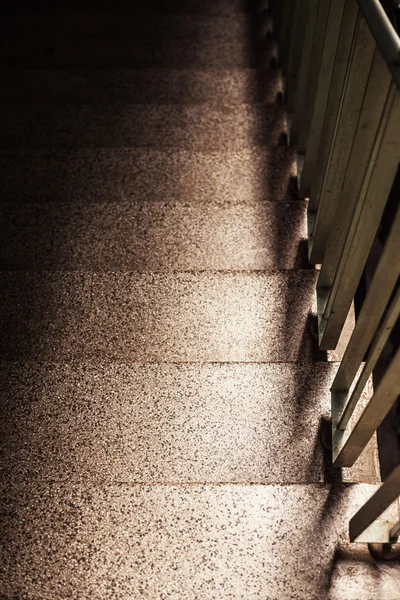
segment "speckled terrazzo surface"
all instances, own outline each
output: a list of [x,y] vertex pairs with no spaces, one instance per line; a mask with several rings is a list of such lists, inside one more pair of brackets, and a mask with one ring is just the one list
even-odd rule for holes
[[[205,14],[175,13],[155,14],[151,12],[142,14],[133,13],[128,11],[121,14],[107,11],[92,13],[65,13],[61,19],[58,14],[43,13],[16,15],[10,15],[6,22],[5,33],[5,38],[25,37],[48,37],[72,39],[79,41],[83,36],[98,38],[102,36],[133,39],[152,36],[155,42],[157,38],[178,40],[187,38],[191,43],[197,39],[205,46],[219,39],[228,39],[239,44],[245,42],[251,43],[263,39],[270,20],[268,13],[260,14],[247,13],[215,15],[211,18]],[[253,34],[251,40],[247,34],[249,31]]]
[[184,69],[157,68],[145,69],[54,69],[8,70],[0,71],[0,102],[15,103],[30,103],[45,102],[75,104],[89,103],[93,104],[118,102],[168,104],[182,103],[225,102],[227,97],[231,105],[259,101],[273,104],[282,87],[279,69]]
[[338,486],[334,493],[319,485],[265,486],[130,486],[125,484],[96,486],[54,484],[30,489],[4,490],[5,535],[10,541],[3,571],[6,575],[3,590],[6,598],[30,590],[29,598],[114,600],[143,598],[150,599],[260,599],[316,599],[350,600],[366,598],[398,600],[399,571],[396,564],[374,564],[364,546],[357,545],[348,548],[344,524],[374,490],[370,485]]
[[318,438],[330,410],[329,388],[338,366],[318,350],[309,329],[315,314],[316,271],[308,265],[304,251],[307,204],[292,196],[290,180],[296,173],[293,149],[285,146],[286,113],[280,100],[281,74],[274,66],[275,44],[265,36],[271,21],[263,0],[96,0],[61,0],[32,15],[14,16],[3,31],[0,58],[0,230],[0,600],[289,600],[400,600],[399,564],[375,565],[363,545],[348,545],[347,521],[375,490],[379,477],[374,439],[353,468],[334,472]]
[[6,359],[30,358],[63,360],[93,357],[145,361],[233,361],[237,362],[270,361],[297,361],[324,360],[324,354],[318,351],[307,327],[315,307],[314,291],[317,275],[313,270],[292,270],[264,273],[226,272],[162,273],[104,272],[0,272],[0,301],[2,305],[0,356]]
[[[158,14],[178,13],[182,12],[186,13],[202,15],[206,14],[215,15],[249,13],[258,13],[266,9],[269,1],[267,0],[185,0],[184,4],[179,0],[147,0],[145,3],[141,0],[113,0],[112,4],[107,0],[65,0],[60,0],[56,3],[46,2],[45,7],[49,12],[63,15],[73,13],[91,14],[116,12],[121,13],[132,12],[136,14],[156,12]],[[35,13],[35,6],[25,2],[27,14]]]
[[207,44],[200,39],[176,39],[165,37],[161,47],[160,42],[152,37],[133,38],[127,37],[119,38],[113,35],[99,44],[96,37],[86,36],[79,39],[53,36],[39,37],[15,37],[5,40],[2,45],[2,53],[0,57],[0,65],[18,68],[25,67],[45,68],[50,67],[105,67],[109,68],[134,67],[167,67],[172,68],[202,67],[215,68],[250,67],[264,67],[270,64],[272,57],[276,55],[276,46],[268,40],[259,41],[255,46],[247,41],[239,41],[235,32],[231,33],[228,29],[224,29],[221,35]]
[[0,202],[59,201],[95,202],[158,201],[211,202],[237,203],[250,202],[258,204],[266,199],[275,202],[285,199],[289,177],[295,173],[294,154],[292,149],[281,147],[271,149],[253,147],[235,150],[230,149],[203,151],[166,148],[162,150],[143,148],[124,148],[57,150],[50,149],[36,150],[22,149],[0,150]]
[[60,106],[32,105],[26,106],[22,117],[19,105],[7,105],[3,107],[3,118],[0,124],[0,143],[2,148],[39,148],[114,147],[171,147],[201,149],[238,148],[257,146],[277,146],[284,126],[284,111],[278,104],[268,105],[247,104],[222,106],[211,104],[196,105],[169,105],[137,104]]
[[306,203],[289,200],[280,202],[235,204],[227,202],[141,202],[94,204],[79,203],[69,204],[52,203],[32,204],[0,203],[0,221],[7,221],[10,225],[0,238],[0,267],[25,270],[49,270],[54,269],[95,271],[108,270],[194,270],[198,269],[237,270],[307,267],[306,258],[301,255],[301,249],[307,234],[305,225]]
[[175,67],[245,67],[267,65],[276,51],[274,44],[264,37],[269,24],[269,16],[231,15],[215,16],[183,14],[133,15],[128,13],[120,15],[100,14],[81,15],[65,14],[61,20],[57,15],[47,15],[40,14],[9,18],[3,28],[3,38],[0,64],[16,67],[26,66],[103,67],[143,67],[148,66]]
[[[194,365],[101,363],[42,363],[30,362],[25,364],[1,363],[0,392],[3,402],[0,408],[0,424],[3,453],[13,449],[12,460],[5,461],[1,470],[3,477],[12,477],[14,483],[31,478],[50,481],[137,482],[221,482],[306,483],[321,482],[333,476],[324,472],[324,459],[318,439],[321,418],[329,417],[330,403],[329,386],[337,368],[333,363],[305,364],[217,364]],[[369,446],[356,468],[344,470],[344,480],[378,483],[378,474]],[[274,430],[279,422],[279,436]]]

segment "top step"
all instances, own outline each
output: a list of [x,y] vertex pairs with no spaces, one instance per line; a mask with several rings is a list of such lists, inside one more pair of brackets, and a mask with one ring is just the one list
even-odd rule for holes
[[47,12],[56,13],[87,13],[110,12],[122,12],[145,13],[152,12],[171,13],[175,12],[188,13],[222,14],[260,12],[268,7],[268,0],[148,0],[144,2],[140,0],[97,0],[59,0],[55,3],[48,0],[41,0],[37,2],[30,0],[6,0],[0,10],[2,14],[35,13]]

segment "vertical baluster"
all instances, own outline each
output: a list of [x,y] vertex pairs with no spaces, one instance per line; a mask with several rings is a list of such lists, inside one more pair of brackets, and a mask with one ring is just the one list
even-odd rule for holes
[[322,55],[318,75],[318,81],[315,85],[310,80],[310,87],[315,86],[315,97],[312,109],[312,114],[310,118],[309,133],[306,143],[304,143],[305,151],[305,155],[303,169],[301,175],[299,193],[300,197],[304,198],[309,196],[311,191],[311,183],[315,175],[320,144],[322,144],[321,136],[327,107],[329,91],[334,70],[336,53],[342,22],[345,0],[331,0],[329,4],[329,11],[323,43]]
[[[350,522],[350,541],[359,541],[359,536],[393,503],[400,494],[400,464],[389,476],[383,484],[364,506],[360,509]],[[380,534],[381,536],[380,543],[389,543],[391,540],[391,531],[395,532],[396,524],[384,523],[384,527],[381,528]],[[369,541],[377,541],[376,538]]]
[[[353,0],[346,0],[341,25],[337,49],[335,56],[333,71],[330,83],[322,131],[318,146],[316,168],[312,168],[313,180],[311,183],[309,207],[309,220],[312,225],[315,217],[315,212],[319,203],[322,185],[324,180],[334,137],[349,63],[353,49],[357,27],[358,8],[357,3]],[[314,260],[310,256],[311,262],[319,262]],[[312,231],[311,225],[308,231]]]
[[299,65],[299,70],[295,90],[295,102],[293,106],[293,113],[291,135],[291,143],[295,145],[298,152],[303,154],[304,148],[299,145],[304,121],[308,79],[312,57],[314,36],[319,8],[322,3],[318,0],[309,0],[307,18],[301,56],[301,61]]

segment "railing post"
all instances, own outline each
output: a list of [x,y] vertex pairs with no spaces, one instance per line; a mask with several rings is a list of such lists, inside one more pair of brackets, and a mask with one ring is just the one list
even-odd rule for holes
[[[338,430],[345,430],[348,425],[354,410],[361,395],[385,345],[389,338],[389,336],[395,325],[400,314],[400,289],[399,289],[387,312],[387,313],[375,337],[363,369],[350,398],[343,408],[343,411],[339,414],[339,403],[335,403],[332,407],[333,423],[337,422],[336,426]],[[335,400],[335,394],[332,394],[332,400]]]
[[[366,296],[344,355],[331,388],[332,398],[332,409],[333,421],[338,424],[341,420],[345,406],[347,407],[349,391],[359,368],[374,337],[400,275],[400,206],[399,206],[380,259],[376,268]],[[350,412],[354,406],[350,405],[358,400],[355,389],[351,397],[349,408]],[[390,330],[384,329],[384,335],[390,335]],[[341,427],[346,426],[343,421]]]
[[303,154],[304,148],[300,146],[300,141],[302,130],[304,123],[308,78],[313,51],[313,41],[317,20],[318,10],[321,3],[319,0],[309,0],[303,46],[296,85],[294,93],[295,95],[295,102],[293,105],[293,114],[291,130],[291,143],[296,146],[298,152]]
[[[315,106],[323,109],[323,126],[317,149],[315,149],[316,157],[316,168],[311,162],[310,167],[313,180],[310,184],[309,213],[309,221],[313,223],[319,202],[323,182],[327,167],[341,104],[342,94],[349,62],[354,42],[357,23],[358,8],[356,0],[345,0],[345,5],[343,13],[334,61],[333,69],[331,77],[327,76],[326,85],[330,87],[326,92],[329,97],[322,96],[322,103]],[[307,152],[303,171],[306,178],[307,170]],[[310,225],[309,231],[313,230]]]
[[[362,507],[350,521],[350,542],[361,541],[360,537],[363,533],[396,499],[400,494],[400,464],[389,476],[383,484],[364,506]],[[381,527],[375,528],[375,532],[374,536],[367,539],[361,539],[364,541],[379,543],[388,543],[396,541],[400,533],[399,523],[393,523],[384,521]]]
[[305,45],[303,53],[303,72],[300,73],[297,91],[297,101],[292,123],[292,134],[291,139],[296,145],[298,153],[304,154],[307,148],[310,125],[313,112],[324,46],[326,47],[325,43],[328,23],[328,16],[330,13],[330,7],[335,3],[335,19],[336,17],[336,11],[340,13],[343,8],[344,0],[338,0],[338,3],[331,0],[319,0],[316,4],[315,14],[311,13],[308,21],[305,40]]
[[305,152],[304,163],[299,182],[299,195],[303,198],[310,196],[311,190],[311,184],[316,171],[319,150],[322,145],[322,131],[327,108],[329,92],[333,74],[336,54],[342,22],[345,0],[331,0],[328,15],[320,66],[316,88],[315,97],[309,130],[309,134],[305,148]]
[[333,435],[333,465],[336,467],[351,467],[357,459],[397,399],[399,391],[398,388],[398,383],[400,379],[400,349],[399,349],[389,366],[378,388],[366,407],[352,430],[336,430]]

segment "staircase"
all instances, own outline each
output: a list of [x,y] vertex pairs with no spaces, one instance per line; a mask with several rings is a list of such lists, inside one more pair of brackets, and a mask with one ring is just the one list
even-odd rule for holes
[[306,262],[307,203],[291,193],[290,179],[296,175],[294,150],[286,145],[286,116],[269,15],[262,2],[240,0],[62,1],[32,13],[27,8],[3,20],[1,57],[0,190],[1,407],[1,535],[0,598],[4,600],[271,599],[400,600],[399,564],[374,562],[364,544],[348,544],[348,521],[376,490],[379,478],[375,439],[352,469],[333,470],[319,438],[330,415],[330,387],[337,368],[338,353],[321,353],[314,338],[316,270]]

